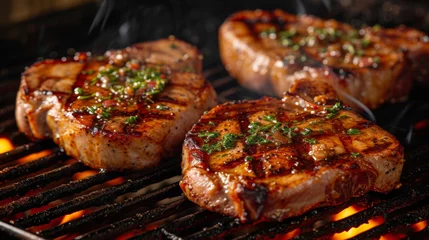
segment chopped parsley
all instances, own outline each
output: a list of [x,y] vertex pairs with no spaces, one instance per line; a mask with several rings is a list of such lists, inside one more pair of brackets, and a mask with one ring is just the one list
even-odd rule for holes
[[198,134],[199,139],[200,138],[205,138],[204,142],[206,142],[206,143],[210,141],[210,139],[218,138],[217,137],[221,134],[218,132],[211,132],[207,131],[203,131]]
[[354,158],[357,158],[360,154],[361,153],[355,152],[351,152],[351,156]]
[[313,145],[317,143],[317,140],[313,138],[305,138],[302,140],[310,144],[311,145]]
[[80,74],[86,75],[90,75],[94,73],[95,71],[91,69],[89,70],[80,72],[82,73]]
[[254,160],[253,157],[249,156],[246,156],[244,159],[245,161],[250,162]]
[[273,115],[265,115],[263,118],[264,120],[269,121],[275,123],[277,122],[277,120],[275,116]]
[[161,110],[162,111],[171,109],[168,107],[168,106],[160,104],[159,103],[156,107],[157,110]]
[[347,130],[347,135],[354,135],[361,134],[361,131],[358,129],[351,128]]
[[267,37],[273,34],[276,34],[276,29],[274,28],[268,28],[270,29],[266,29],[260,32],[260,36],[264,38],[265,37]]
[[333,107],[329,108],[327,108],[327,110],[328,114],[327,114],[326,118],[331,119],[335,117],[342,108],[342,107],[341,103],[337,102],[338,103],[335,103]]
[[216,122],[211,121],[210,122],[209,120],[208,125],[213,126],[217,125],[214,123]]
[[138,115],[133,115],[135,116],[131,116],[126,119],[124,123],[127,125],[132,125],[136,123],[138,119]]
[[311,134],[312,130],[308,128],[304,128],[301,132],[302,135],[307,136],[307,135]]
[[381,60],[379,56],[375,56],[374,58],[373,56],[373,62],[377,64],[379,64]]
[[[234,148],[239,137],[240,136],[232,133],[229,133],[222,136],[221,140],[213,144],[204,144],[201,149],[209,154],[218,151],[226,150]],[[206,136],[212,133],[208,132],[202,135]],[[219,136],[220,135],[215,134],[215,135]]]
[[82,88],[78,87],[76,88],[75,88],[73,92],[74,92],[74,94],[78,95],[82,95],[84,92]]

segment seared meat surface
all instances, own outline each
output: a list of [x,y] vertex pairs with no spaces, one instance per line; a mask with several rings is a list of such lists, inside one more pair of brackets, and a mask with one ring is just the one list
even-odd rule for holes
[[[423,34],[415,30],[404,32],[399,29],[385,29],[375,28],[360,30],[334,20],[324,20],[311,16],[303,15],[297,16],[288,14],[280,10],[266,11],[257,10],[239,12],[233,15],[222,24],[219,31],[219,43],[221,58],[227,70],[244,86],[254,91],[264,94],[274,94],[281,97],[297,79],[313,79],[319,81],[326,81],[332,85],[346,103],[353,104],[344,95],[350,95],[370,108],[375,108],[386,102],[402,101],[406,99],[411,87],[413,77],[425,76],[427,60],[421,63],[422,58],[427,59],[429,44]],[[415,39],[407,44],[406,42],[411,38]],[[397,36],[404,34],[401,38]]]
[[282,100],[266,97],[259,100],[231,102],[217,106],[204,115],[186,136],[183,148],[182,159],[183,178],[180,184],[187,198],[206,209],[239,218],[243,221],[260,219],[281,220],[285,218],[298,215],[312,208],[339,204],[370,191],[387,193],[398,186],[404,161],[403,149],[395,137],[374,124],[349,110],[340,103],[327,83],[298,80],[290,91]]
[[161,159],[178,153],[186,133],[199,118],[203,112],[216,104],[216,95],[212,87],[201,75],[201,57],[195,48],[181,41],[173,39],[163,39],[157,41],[137,44],[123,50],[111,51],[100,57],[90,57],[85,54],[77,54],[73,60],[44,60],[33,65],[24,72],[17,98],[16,117],[19,129],[29,137],[35,139],[51,138],[63,148],[70,155],[92,167],[119,170],[134,170],[156,165]]

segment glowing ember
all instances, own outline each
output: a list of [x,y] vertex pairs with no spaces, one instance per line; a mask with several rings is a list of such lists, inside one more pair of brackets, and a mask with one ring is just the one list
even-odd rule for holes
[[18,160],[19,163],[22,164],[38,159],[46,156],[52,153],[52,151],[50,150],[43,150],[43,151],[31,154],[19,159]]
[[85,211],[83,210],[81,210],[67,215],[65,215],[60,224],[63,224],[67,222],[71,221],[80,217],[84,214]]
[[425,129],[429,127],[429,120],[423,120],[414,124],[414,128],[417,130],[421,130]]
[[274,240],[282,240],[291,239],[293,238],[301,233],[301,231],[298,227],[297,229],[295,229],[285,234],[277,235],[276,236],[275,238],[274,236]]
[[72,177],[74,181],[86,178],[97,174],[98,172],[94,170],[85,170],[87,171],[79,172],[73,175],[73,177]]
[[6,138],[0,138],[0,154],[3,153],[7,152],[13,149],[14,147],[10,140]]
[[364,207],[356,205],[354,205],[347,208],[346,208],[340,212],[336,214],[331,216],[331,220],[333,221],[337,221],[343,219],[352,215],[365,209]]
[[381,236],[379,240],[393,240],[402,239],[406,237],[406,235],[401,233],[390,233],[386,234],[382,236]]
[[428,221],[426,220],[419,222],[412,225],[411,228],[412,228],[414,232],[418,232],[423,230],[424,229],[428,226]]
[[113,186],[121,184],[125,181],[123,177],[120,177],[116,178],[106,182],[106,184]]
[[331,239],[337,240],[342,239],[348,239],[377,226],[381,225],[384,221],[384,218],[381,216],[377,217],[376,217],[369,220],[368,223],[365,223],[355,228],[351,228],[350,230],[339,233],[334,234]]

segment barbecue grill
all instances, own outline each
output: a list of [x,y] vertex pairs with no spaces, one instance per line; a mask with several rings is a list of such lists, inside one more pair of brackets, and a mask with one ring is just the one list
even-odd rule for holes
[[[0,167],[0,237],[30,239],[165,239],[198,239],[213,238],[246,239],[272,238],[283,239],[343,239],[353,237],[359,239],[377,238],[390,239],[410,238],[423,239],[429,236],[428,218],[429,214],[429,100],[425,88],[420,87],[413,90],[407,102],[387,105],[373,112],[379,125],[394,134],[405,147],[405,164],[401,180],[402,187],[388,194],[370,193],[337,206],[315,209],[299,216],[287,219],[281,222],[267,222],[241,223],[237,220],[204,210],[187,200],[182,194],[178,184],[181,178],[180,156],[164,161],[161,165],[141,172],[126,173],[93,170],[66,155],[61,149],[50,141],[40,141],[32,142],[17,130],[14,117],[16,91],[19,85],[19,73],[39,56],[54,57],[74,54],[75,50],[92,50],[100,52],[113,47],[122,47],[138,41],[158,38],[173,33],[179,37],[198,46],[205,56],[205,76],[214,86],[221,102],[242,99],[256,99],[260,96],[243,88],[228,74],[219,61],[216,38],[217,27],[228,14],[240,8],[241,1],[234,2],[226,9],[214,2],[204,4],[191,1],[140,4],[134,2],[126,4],[117,2],[92,3],[74,9],[46,16],[4,29],[5,35],[15,37],[4,41],[3,47],[9,61],[0,60],[0,148]],[[429,17],[428,6],[416,1],[409,5],[402,1],[368,1],[382,9],[365,17],[353,7],[348,14],[342,10],[347,0],[336,6],[336,1],[312,1],[323,10],[311,12],[313,8],[308,8],[308,1],[296,2],[287,6],[271,1],[267,8],[283,7],[293,13],[305,10],[323,17],[329,16],[359,24],[356,19],[369,23],[379,22],[386,26],[398,24],[398,19],[390,14],[398,14],[407,25],[429,32]],[[142,17],[150,19],[154,13],[165,17],[159,21],[161,32],[149,27],[155,23],[143,21],[142,26],[136,26],[135,22]],[[122,11],[127,11],[126,22],[117,15]],[[264,7],[251,2],[246,7]],[[39,40],[25,40],[23,45],[21,39],[34,37]],[[355,6],[369,7],[363,1]],[[88,36],[88,28],[92,25],[92,32]],[[56,32],[62,37],[48,35]],[[146,31],[155,31],[148,36]]]

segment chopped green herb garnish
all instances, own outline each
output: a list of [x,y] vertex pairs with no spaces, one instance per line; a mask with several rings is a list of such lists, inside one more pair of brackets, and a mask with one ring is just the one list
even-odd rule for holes
[[312,130],[309,128],[304,128],[301,132],[301,134],[306,136],[307,135],[311,134]]
[[356,52],[356,51],[353,45],[351,44],[344,44],[343,47],[343,49],[350,53],[350,54],[354,55]]
[[331,119],[335,117],[341,109],[342,108],[341,103],[337,102],[333,107],[329,108],[327,108],[327,110],[328,114],[327,114],[326,118]]
[[362,45],[365,49],[367,47],[371,44],[371,40],[369,39],[365,39],[367,38],[364,39],[361,41]]
[[354,135],[361,134],[361,131],[358,129],[351,128],[347,130],[347,134],[350,135]]
[[282,129],[282,133],[287,135],[289,139],[291,139],[295,136],[298,134],[295,132],[297,129],[297,127],[293,127],[289,128],[286,126],[285,125]]
[[138,115],[133,115],[135,116],[131,116],[126,119],[124,123],[127,125],[132,125],[136,123],[138,119]]
[[246,137],[246,144],[250,145],[261,144],[265,144],[272,143],[271,141],[262,136],[258,135],[250,135]]
[[207,131],[203,131],[198,134],[198,137],[203,138],[205,138],[204,142],[209,142],[210,138],[211,139],[217,138],[220,134],[219,132],[211,132]]
[[79,100],[84,100],[89,99],[94,97],[94,95],[81,95],[76,98]]
[[[221,140],[213,144],[204,144],[201,149],[209,154],[216,151],[220,151],[234,148],[239,137],[240,136],[232,133],[228,133],[228,134],[223,135]],[[211,135],[209,135],[213,133],[207,132],[202,135],[219,136],[218,134]]]
[[357,158],[360,154],[361,153],[355,152],[351,152],[351,156],[354,158]]
[[157,110],[161,110],[162,111],[171,109],[168,107],[168,106],[160,104],[159,103],[156,107]]
[[373,62],[377,64],[379,64],[381,60],[380,57],[376,56],[374,57],[373,58]]
[[262,37],[266,37],[272,34],[276,34],[276,29],[274,28],[268,28],[270,29],[266,29],[260,32],[260,36]]
[[381,25],[377,24],[373,26],[372,29],[374,31],[379,31],[381,29]]
[[214,123],[216,122],[211,121],[210,122],[209,120],[208,125],[213,126],[217,125]]
[[172,49],[176,49],[178,47],[173,43],[171,44],[170,45],[171,50]]
[[342,115],[337,118],[339,119],[346,119],[350,117],[346,115]]
[[236,142],[238,138],[238,135],[230,133],[226,134],[222,137],[222,146],[226,149],[231,149],[235,147]]
[[269,121],[275,123],[277,122],[277,120],[275,116],[273,115],[267,115],[263,117],[264,120]]
[[82,95],[84,92],[82,88],[78,87],[76,88],[75,88],[73,92],[74,92],[74,94],[78,95]]
[[202,150],[208,153],[208,154],[212,154],[211,153],[216,151],[220,151],[222,150],[222,146],[219,144],[206,144],[202,145]]
[[312,145],[317,143],[317,140],[313,138],[305,138],[302,140]]
[[249,156],[246,156],[244,159],[245,161],[250,162],[254,160],[253,157]]

